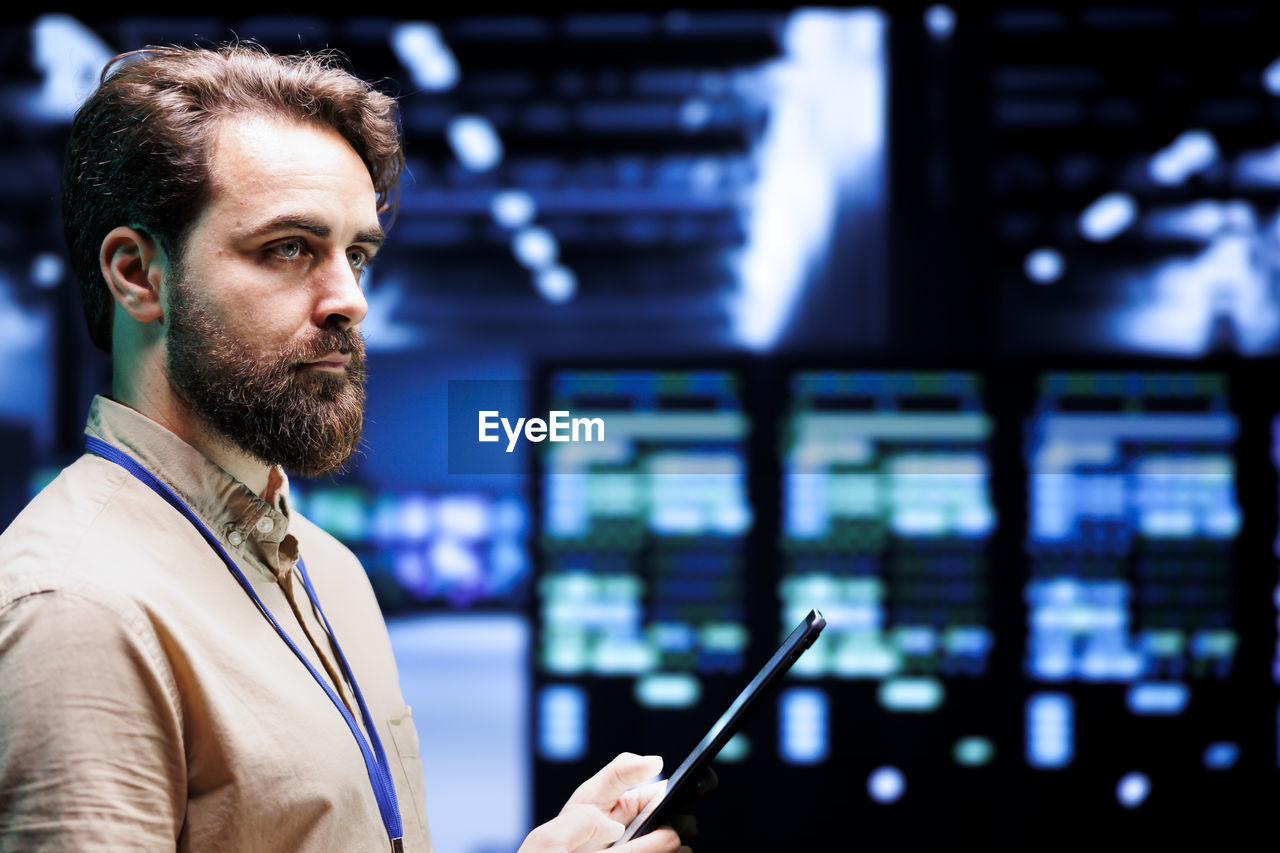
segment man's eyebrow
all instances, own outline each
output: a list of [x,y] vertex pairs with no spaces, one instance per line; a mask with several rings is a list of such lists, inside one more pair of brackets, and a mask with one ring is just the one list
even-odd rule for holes
[[[254,228],[244,236],[250,239],[281,231],[298,230],[312,234],[321,239],[328,239],[333,230],[323,222],[305,217],[291,214],[284,214],[267,221]],[[385,240],[385,231],[379,226],[370,229],[362,230],[356,234],[353,243],[369,243],[379,248]]]

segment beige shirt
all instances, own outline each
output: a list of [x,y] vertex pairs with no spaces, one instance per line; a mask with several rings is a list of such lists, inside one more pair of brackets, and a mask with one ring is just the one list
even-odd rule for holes
[[[357,853],[390,849],[361,753],[339,711],[249,598],[217,554],[186,519],[120,465],[88,454],[64,470],[0,536],[0,851],[327,851]],[[366,576],[351,551],[288,507],[287,482],[271,505],[160,425],[123,405],[97,397],[85,431],[126,451],[179,494],[221,540],[271,613],[322,675],[338,671],[330,640],[294,574],[299,553],[363,694],[382,739],[397,792],[408,851],[429,851],[422,769],[414,723],[403,700],[387,631]]]

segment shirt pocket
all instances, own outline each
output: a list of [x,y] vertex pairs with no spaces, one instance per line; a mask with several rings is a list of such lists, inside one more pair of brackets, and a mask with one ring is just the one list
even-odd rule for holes
[[411,708],[406,705],[396,714],[387,720],[387,724],[396,752],[396,759],[388,759],[398,763],[401,777],[412,800],[412,809],[406,809],[402,799],[401,804],[402,821],[412,817],[416,822],[421,837],[427,837],[425,806],[425,783],[418,736],[412,717]]

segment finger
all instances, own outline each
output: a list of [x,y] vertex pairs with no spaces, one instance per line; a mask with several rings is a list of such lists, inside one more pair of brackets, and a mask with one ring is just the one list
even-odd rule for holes
[[646,784],[642,784],[626,791],[619,799],[617,805],[610,811],[610,817],[628,823],[645,808],[655,798],[660,798],[667,788],[668,780],[661,780]]
[[641,837],[635,838],[615,848],[611,848],[611,852],[622,853],[676,853],[681,843],[678,835],[669,827],[663,827]]
[[538,851],[555,851],[574,850],[585,845],[603,845],[617,840],[625,829],[624,825],[608,817],[597,808],[587,804],[568,804],[556,818],[534,829],[527,838],[521,850]]
[[662,758],[658,756],[641,756],[630,753],[622,753],[579,787],[569,799],[568,803],[584,803],[594,805],[607,811],[612,811],[622,795],[631,787],[654,777],[662,770]]

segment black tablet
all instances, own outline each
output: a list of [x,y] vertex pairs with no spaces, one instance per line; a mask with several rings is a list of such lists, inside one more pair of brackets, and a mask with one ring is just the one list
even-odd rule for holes
[[649,832],[670,822],[670,813],[688,804],[696,793],[693,789],[703,771],[744,723],[761,699],[775,690],[785,674],[800,656],[814,641],[827,623],[818,610],[811,611],[721,716],[670,777],[664,793],[652,799],[628,826],[615,845]]

